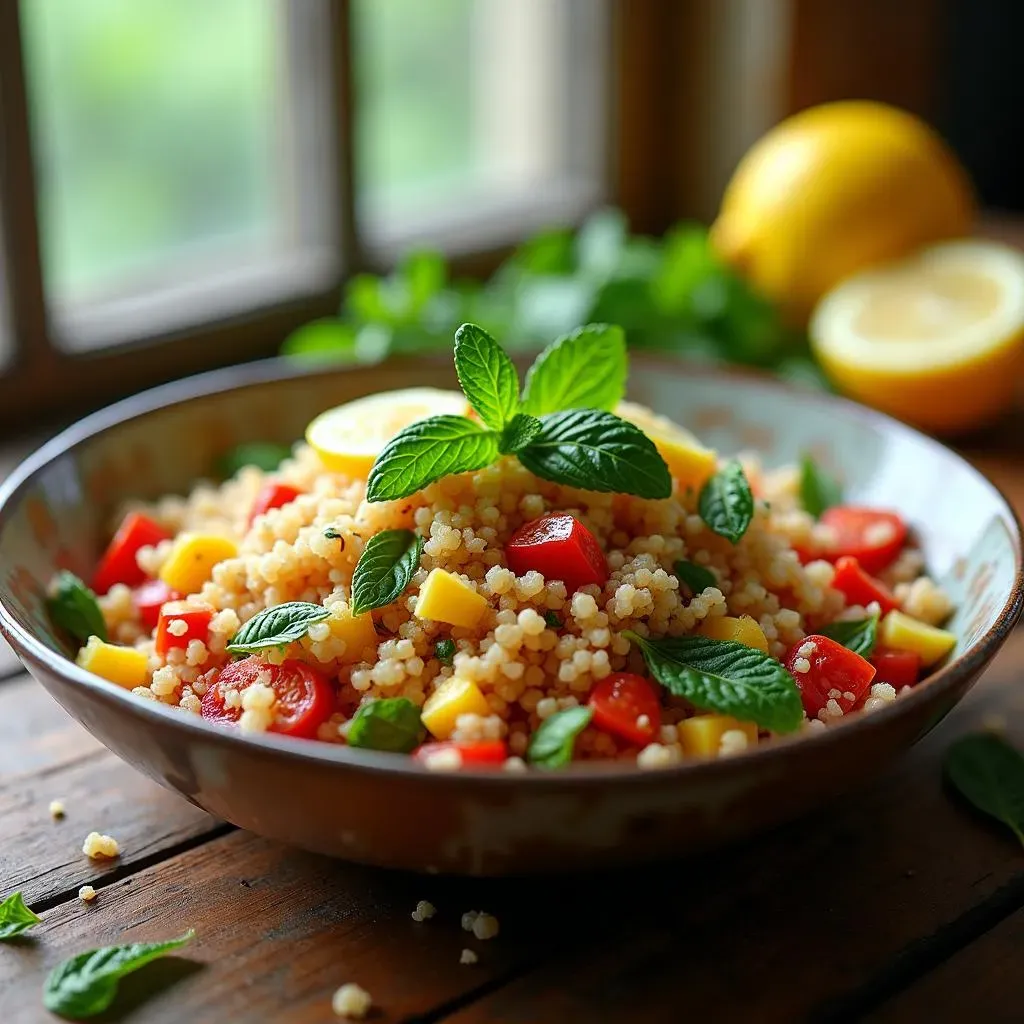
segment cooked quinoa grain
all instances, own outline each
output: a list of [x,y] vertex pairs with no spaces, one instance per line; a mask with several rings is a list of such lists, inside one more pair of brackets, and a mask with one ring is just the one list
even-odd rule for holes
[[465,948],[461,951],[460,958],[460,964],[465,965],[475,965],[478,961],[478,955],[471,949]]
[[346,983],[337,989],[332,998],[332,1010],[336,1016],[348,1019],[361,1020],[366,1018],[372,1006],[372,998],[368,992],[355,983]]
[[65,806],[62,800],[56,799],[50,802],[48,808],[49,813],[52,819],[57,820],[63,819],[65,816]]
[[435,916],[436,912],[436,908],[430,902],[420,900],[411,914],[412,919],[417,922],[423,922]]
[[119,843],[110,836],[93,831],[86,838],[82,847],[82,852],[91,859],[101,860],[117,858],[120,854]]
[[79,889],[78,898],[82,901],[88,903],[94,900],[97,894],[93,886],[89,885],[84,885]]

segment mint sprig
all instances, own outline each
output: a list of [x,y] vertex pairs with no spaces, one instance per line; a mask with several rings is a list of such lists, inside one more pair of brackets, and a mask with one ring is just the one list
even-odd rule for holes
[[520,451],[536,439],[543,429],[543,423],[534,416],[524,413],[519,413],[504,427],[499,440],[499,449],[501,454],[514,454]]
[[226,650],[233,654],[249,654],[275,647],[283,647],[290,643],[303,639],[307,635],[309,627],[330,618],[330,611],[322,605],[296,601],[273,606],[258,613],[241,627],[226,646]]
[[753,495],[741,465],[738,461],[732,460],[719,469],[704,485],[699,496],[698,510],[701,518],[712,531],[735,544],[743,537],[753,519],[754,507]]
[[370,538],[359,559],[353,573],[351,611],[356,615],[390,604],[398,598],[408,585],[419,564],[425,539],[409,530],[396,529],[381,532]]
[[486,331],[474,324],[466,323],[455,332],[454,362],[460,385],[472,407],[491,430],[502,431],[517,412],[519,405],[519,383],[517,371],[508,355]]

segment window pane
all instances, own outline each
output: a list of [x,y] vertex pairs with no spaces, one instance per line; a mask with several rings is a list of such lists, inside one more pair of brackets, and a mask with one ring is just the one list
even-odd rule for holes
[[39,189],[44,272],[50,304],[63,307],[146,293],[157,287],[206,280],[213,270],[259,264],[297,245],[301,219],[296,208],[296,168],[304,159],[297,151],[291,107],[295,85],[287,59],[288,35],[298,10],[310,11],[308,2],[291,8],[283,0],[23,0],[22,10]]
[[369,234],[387,234],[417,220],[437,225],[454,214],[479,214],[481,205],[510,207],[527,202],[549,215],[551,208],[583,198],[592,202],[603,182],[602,125],[606,117],[604,79],[607,57],[603,44],[605,5],[599,0],[405,0],[353,0],[357,101],[356,168],[360,215]]

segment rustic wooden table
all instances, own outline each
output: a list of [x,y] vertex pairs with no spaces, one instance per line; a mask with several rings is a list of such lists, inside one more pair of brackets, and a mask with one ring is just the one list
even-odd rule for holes
[[[1024,983],[1016,958],[1024,938],[1024,852],[1009,833],[979,818],[942,789],[942,754],[956,736],[1003,722],[1011,738],[1024,747],[1024,633],[1018,631],[962,706],[884,776],[813,816],[739,847],[701,859],[597,876],[572,874],[546,880],[470,881],[400,875],[340,863],[270,842],[219,822],[131,770],[69,718],[6,652],[0,651],[0,897],[18,889],[44,920],[25,940],[0,945],[0,1023],[47,1021],[39,996],[48,968],[73,953],[109,943],[166,939],[194,926],[198,938],[180,957],[157,962],[123,983],[115,1007],[100,1019],[142,1022],[324,1022],[332,1020],[331,994],[343,982],[357,981],[375,997],[374,1021],[516,1022],[877,1020],[882,1021],[1021,1021]],[[1016,426],[979,441],[967,452],[1024,507],[1024,473]],[[82,840],[93,829],[115,835],[124,851],[118,861],[100,867],[81,855]],[[460,916],[471,908],[498,915],[501,935],[485,943],[460,930]],[[409,916],[420,898],[439,908],[435,919],[417,924]],[[91,905],[76,897],[85,882],[99,890]],[[48,803],[63,800],[66,819],[51,821]],[[460,965],[460,951],[477,951],[478,964]]]

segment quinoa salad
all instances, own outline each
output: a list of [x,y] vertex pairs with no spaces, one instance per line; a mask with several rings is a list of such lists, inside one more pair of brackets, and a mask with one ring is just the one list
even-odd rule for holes
[[221,484],[201,482],[191,493],[125,509],[89,584],[65,572],[50,585],[50,616],[79,644],[78,665],[137,696],[248,734],[272,733],[411,756],[430,768],[557,769],[575,761],[622,760],[650,769],[737,754],[779,736],[819,731],[853,714],[871,713],[896,701],[950,654],[956,638],[940,627],[953,609],[946,595],[924,572],[923,558],[898,513],[845,503],[838,480],[807,456],[796,465],[766,470],[754,454],[720,455],[670,421],[624,399],[628,360],[620,328],[590,324],[548,346],[521,383],[512,361],[483,329],[465,324],[456,334],[455,361],[462,392],[417,388],[374,395],[322,413],[280,463],[263,444],[235,454],[240,467]]

